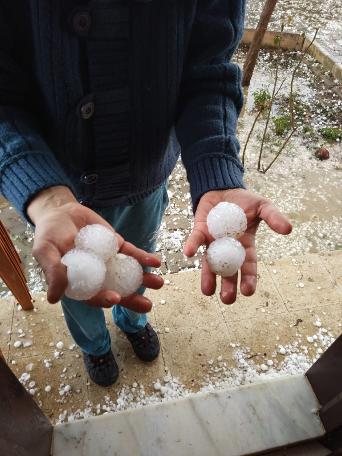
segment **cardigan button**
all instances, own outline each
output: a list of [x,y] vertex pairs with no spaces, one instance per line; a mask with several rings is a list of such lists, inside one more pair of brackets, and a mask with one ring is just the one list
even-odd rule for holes
[[76,33],[82,36],[87,35],[89,31],[91,26],[92,20],[90,13],[87,11],[77,11],[73,16],[72,20],[72,24],[74,29]]
[[98,179],[98,174],[94,173],[90,173],[88,174],[84,174],[80,177],[80,181],[85,184],[91,185],[96,183]]
[[95,110],[95,106],[94,102],[90,101],[83,104],[80,108],[80,112],[82,119],[87,120],[91,118],[94,114]]

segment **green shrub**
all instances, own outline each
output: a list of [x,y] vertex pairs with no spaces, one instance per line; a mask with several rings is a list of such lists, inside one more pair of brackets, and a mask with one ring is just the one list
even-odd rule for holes
[[281,116],[275,117],[272,118],[274,125],[275,132],[277,136],[283,136],[291,127],[291,116],[289,115],[285,115]]
[[330,142],[335,142],[342,139],[342,129],[341,129],[337,127],[326,127],[322,129],[321,130],[321,134],[323,138]]
[[268,91],[264,89],[256,90],[253,94],[254,100],[254,104],[255,108],[259,111],[261,111],[269,107],[270,102],[272,97]]
[[308,125],[304,125],[303,128],[303,130],[302,130],[304,134],[309,134],[313,135],[315,132],[315,131],[312,127]]

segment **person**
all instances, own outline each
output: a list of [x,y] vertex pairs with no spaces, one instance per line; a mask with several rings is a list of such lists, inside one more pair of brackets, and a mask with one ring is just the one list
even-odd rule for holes
[[[180,154],[187,173],[195,217],[193,229],[184,247],[185,255],[192,257],[199,247],[211,241],[206,225],[207,212],[220,201],[234,202],[245,210],[249,226],[241,240],[246,250],[246,259],[241,269],[240,293],[247,296],[254,293],[256,286],[256,269],[255,234],[262,219],[277,233],[286,234],[291,231],[291,224],[268,200],[245,189],[236,130],[237,119],[244,101],[240,85],[241,70],[230,61],[242,35],[245,5],[244,0],[163,1],[135,0],[54,1],[50,0],[0,0],[0,191],[35,228],[33,253],[44,271],[48,285],[48,301],[53,304],[61,300],[66,322],[73,338],[81,349],[89,376],[95,383],[105,386],[113,384],[118,376],[118,368],[111,349],[111,343],[102,308],[112,307],[114,322],[126,335],[138,357],[146,362],[157,358],[160,349],[157,335],[146,319],[152,304],[143,294],[145,287],[160,288],[163,279],[147,271],[161,263],[153,253],[155,235],[167,204],[167,180]],[[87,303],[69,299],[63,295],[67,284],[66,268],[61,264],[61,256],[73,246],[74,237],[81,227],[98,222],[116,229],[122,252],[135,257],[146,269],[143,286],[135,295],[123,299],[113,290],[104,290]],[[235,302],[237,290],[237,275],[221,281],[221,301],[227,304]],[[203,260],[200,288],[205,295],[213,295],[217,280]]]

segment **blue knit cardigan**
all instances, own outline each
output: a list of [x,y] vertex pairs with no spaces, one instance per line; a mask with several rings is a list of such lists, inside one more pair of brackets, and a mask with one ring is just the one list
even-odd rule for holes
[[243,187],[243,169],[239,160],[239,145],[236,135],[237,118],[242,107],[241,70],[229,61],[242,35],[245,0],[12,0],[0,0],[0,192],[25,216],[26,205],[40,190],[56,185],[68,185],[79,200],[93,208],[121,204],[134,204],[149,194],[169,176],[180,154],[186,169],[194,207],[203,193],[210,190]]

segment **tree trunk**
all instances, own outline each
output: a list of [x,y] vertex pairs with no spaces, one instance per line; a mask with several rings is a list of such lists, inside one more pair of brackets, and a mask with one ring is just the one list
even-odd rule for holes
[[250,82],[256,63],[259,52],[262,44],[263,38],[267,29],[270,19],[277,3],[277,0],[266,0],[253,40],[248,52],[244,66],[243,73],[243,77],[242,84],[244,87],[249,86]]

